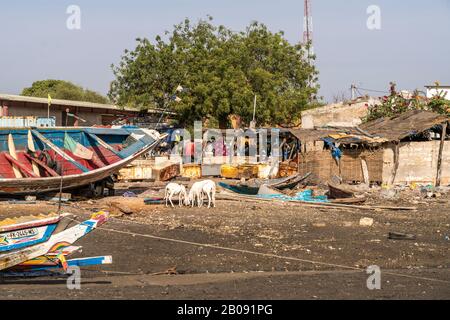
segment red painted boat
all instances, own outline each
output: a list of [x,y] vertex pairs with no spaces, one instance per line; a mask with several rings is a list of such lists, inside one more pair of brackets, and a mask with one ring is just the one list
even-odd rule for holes
[[104,180],[137,158],[153,149],[165,138],[156,131],[136,128],[24,128],[16,129],[0,129],[0,195],[27,195],[58,191],[62,180],[62,185],[64,190],[82,187]]

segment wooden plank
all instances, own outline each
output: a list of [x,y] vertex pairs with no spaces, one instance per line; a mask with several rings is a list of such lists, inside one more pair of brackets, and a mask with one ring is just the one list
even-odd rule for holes
[[[8,136],[8,143],[9,155],[16,160],[17,160],[17,156],[15,147],[14,140],[11,133]],[[12,168],[14,172],[15,177],[17,178],[21,178],[23,177],[19,169],[15,164],[12,164]]]
[[361,158],[361,167],[364,180],[364,183],[368,185],[369,184],[370,184],[369,172],[367,162],[365,159]]
[[[32,134],[30,130],[28,130],[27,140],[28,146],[28,150],[29,150],[34,153],[35,152],[36,152],[33,139]],[[35,162],[31,161],[33,172],[38,176],[40,176],[40,171],[38,166]]]
[[412,211],[416,211],[418,207],[402,207],[380,206],[368,206],[350,205],[334,203],[320,203],[308,202],[297,200],[283,201],[276,199],[272,199],[258,198],[254,196],[245,196],[234,193],[218,193],[215,198],[219,200],[223,200],[238,201],[243,200],[251,202],[270,202],[277,203],[277,202],[293,204],[299,204],[310,207],[315,207],[322,208],[326,207],[335,208],[341,208],[367,210],[377,210]]
[[49,147],[66,160],[70,162],[82,171],[84,172],[88,172],[91,171],[79,163],[62,150],[42,135],[42,134],[35,130],[32,130],[32,133],[45,144]]
[[29,170],[26,166],[15,159],[10,155],[5,153],[5,158],[9,161],[24,173],[29,176],[34,178],[38,178],[39,177],[35,175],[33,171]]
[[436,185],[438,188],[441,184],[442,168],[442,164],[443,150],[445,141],[448,122],[447,122],[443,124],[443,125],[439,150],[438,161],[437,168]]
[[30,156],[29,154],[25,154],[26,157],[33,163],[41,167],[51,175],[51,176],[56,177],[60,176],[57,172],[50,168],[44,163],[41,161]]

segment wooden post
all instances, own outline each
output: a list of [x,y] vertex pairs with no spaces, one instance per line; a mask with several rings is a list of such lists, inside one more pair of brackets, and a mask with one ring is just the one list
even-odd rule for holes
[[445,141],[448,123],[449,122],[447,122],[442,125],[442,129],[440,145],[438,158],[437,169],[436,183],[436,187],[438,187],[441,185],[442,165],[443,150]]
[[394,145],[394,166],[389,183],[389,185],[393,185],[395,182],[399,166],[399,156],[400,142],[396,142]]

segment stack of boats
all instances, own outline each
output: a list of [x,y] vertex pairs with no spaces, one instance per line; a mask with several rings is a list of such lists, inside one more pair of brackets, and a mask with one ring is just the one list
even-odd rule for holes
[[[155,131],[135,128],[93,128],[17,128],[0,129],[0,196],[9,196],[39,194],[63,190],[80,188],[103,181],[138,157],[151,151],[165,138]],[[6,213],[1,213],[4,220],[0,221],[0,274],[17,273],[29,273],[56,270],[65,270],[74,266],[87,266],[113,263],[111,256],[103,256],[88,258],[66,259],[71,255],[79,251],[81,247],[73,245],[76,241],[107,221],[108,214],[100,211],[84,222],[78,222],[71,214],[56,214],[15,217],[5,217]]]

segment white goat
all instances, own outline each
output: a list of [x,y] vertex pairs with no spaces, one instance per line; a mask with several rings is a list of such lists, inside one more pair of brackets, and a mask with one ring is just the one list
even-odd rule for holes
[[166,208],[168,205],[168,201],[170,202],[172,207],[174,207],[172,200],[173,195],[178,195],[179,202],[179,206],[181,207],[183,203],[183,199],[186,205],[188,205],[188,199],[186,189],[184,185],[180,185],[176,183],[170,183],[166,186],[165,191],[165,197],[164,197],[166,204]]
[[216,185],[214,181],[210,180],[203,181],[197,182],[193,184],[189,192],[188,200],[191,204],[193,208],[196,200],[199,208],[203,205],[204,194],[206,194],[208,198],[208,208],[211,208],[211,202],[215,208],[215,201]]
[[[202,190],[203,193],[207,195],[208,199],[208,208],[211,208],[211,202],[214,208],[215,206],[215,201],[216,189],[216,185],[214,181],[210,180],[205,180],[204,183]],[[203,201],[203,194],[202,196],[202,203]]]
[[196,200],[199,208],[200,206],[201,208],[203,200],[202,202],[203,195],[202,194],[203,185],[203,181],[198,182],[194,183],[190,189],[188,197],[188,201],[194,208],[195,202]]

